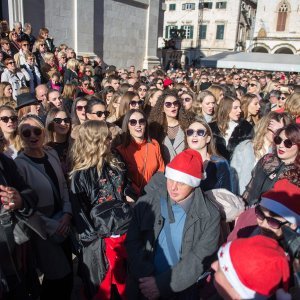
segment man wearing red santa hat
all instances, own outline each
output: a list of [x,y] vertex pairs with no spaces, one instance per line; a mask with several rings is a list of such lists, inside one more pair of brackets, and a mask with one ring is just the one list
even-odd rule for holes
[[276,240],[263,236],[256,236],[249,238],[236,240],[223,245],[218,252],[218,260],[212,264],[212,269],[216,272],[214,276],[214,284],[220,296],[224,299],[268,299],[275,294],[276,298],[282,300],[292,298],[288,292],[288,286],[290,274],[288,261],[285,253]]
[[127,294],[129,299],[156,299],[160,298],[167,299],[199,299],[199,294],[196,284],[199,277],[210,264],[210,257],[217,249],[220,229],[219,225],[220,217],[217,208],[210,202],[205,199],[199,186],[203,175],[203,162],[200,153],[191,149],[187,149],[176,156],[166,167],[165,176],[161,173],[155,174],[145,189],[146,194],[137,201],[134,210],[134,215],[127,234],[126,245],[128,256],[129,271],[127,285]]

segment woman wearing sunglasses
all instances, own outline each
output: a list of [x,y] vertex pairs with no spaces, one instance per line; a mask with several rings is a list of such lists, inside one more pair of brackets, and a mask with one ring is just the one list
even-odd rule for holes
[[274,137],[275,153],[266,155],[261,158],[256,165],[252,173],[252,178],[245,191],[242,197],[249,203],[256,203],[260,198],[261,194],[267,191],[280,179],[286,179],[290,181],[295,185],[300,186],[300,125],[292,123],[277,131]]
[[77,97],[73,102],[72,109],[71,109],[72,129],[71,136],[72,138],[76,138],[76,136],[78,129],[78,125],[82,124],[87,119],[86,114],[86,108],[88,100],[84,97]]
[[164,173],[164,163],[161,154],[159,145],[157,141],[150,138],[148,132],[148,125],[145,113],[140,110],[130,110],[124,117],[122,129],[123,133],[123,137],[122,144],[116,148],[121,155],[128,169],[128,176],[132,184],[135,194],[135,201],[142,194],[144,187],[155,173],[159,171]]
[[190,92],[186,91],[188,92],[183,92],[180,97],[184,110],[189,111],[193,111],[193,105],[195,101],[195,94],[192,92]]
[[187,114],[181,107],[179,98],[177,95],[176,91],[169,91],[167,90],[159,97],[157,103],[152,109],[149,118],[149,124],[150,132],[151,136],[155,138],[161,145],[162,153],[165,164],[171,161],[176,155],[184,150],[185,146],[184,139],[185,141],[185,135],[183,129],[188,127],[188,119]]
[[106,105],[104,101],[94,97],[87,102],[86,111],[86,115],[88,120],[93,120],[106,121],[106,119],[109,115],[109,113],[106,109]]
[[240,100],[230,96],[226,96],[220,103],[218,108],[216,117],[216,121],[209,124],[212,130],[214,137],[217,152],[230,162],[234,150],[236,146],[244,140],[251,139],[253,135],[253,128],[251,124],[247,121],[241,118],[241,104]]
[[71,119],[65,110],[56,108],[52,108],[47,115],[45,129],[46,127],[46,144],[56,150],[57,154],[59,158],[65,175],[67,174],[67,157],[69,145],[69,138],[71,130]]
[[72,145],[71,152],[72,171],[70,172],[71,180],[72,203],[76,227],[82,247],[79,259],[79,269],[83,282],[86,299],[127,299],[125,295],[126,269],[126,251],[124,245],[127,230],[131,216],[129,204],[126,203],[125,194],[127,189],[125,177],[125,165],[110,149],[111,137],[109,129],[104,121],[89,120],[80,126],[77,138]]
[[24,150],[18,156],[15,160],[19,171],[25,181],[36,193],[38,197],[37,208],[38,213],[43,219],[48,237],[45,241],[37,235],[32,235],[31,240],[33,247],[33,254],[37,262],[37,266],[44,276],[43,276],[40,299],[55,299],[57,298],[70,299],[72,288],[73,279],[72,268],[72,252],[69,238],[70,224],[72,213],[67,186],[61,166],[60,161],[55,150],[44,147],[45,137],[45,128],[40,118],[35,115],[28,115],[22,118],[18,127]]
[[232,186],[230,172],[230,168],[228,162],[223,158],[217,155],[214,143],[212,136],[212,132],[209,126],[202,118],[197,116],[189,126],[186,130],[186,136],[187,146],[192,149],[198,151],[201,155],[205,167],[206,179],[202,180],[200,186],[203,191],[219,188],[224,188],[232,192]]
[[279,112],[284,112],[285,108],[285,105],[287,100],[290,96],[290,94],[289,93],[281,92],[280,96],[277,103],[277,109],[274,111],[281,113]]
[[12,107],[4,105],[0,107],[0,127],[2,131],[4,138],[4,146],[3,153],[14,160],[17,156],[18,151],[21,149],[20,137],[19,139],[17,128],[18,126],[18,117],[15,111]]

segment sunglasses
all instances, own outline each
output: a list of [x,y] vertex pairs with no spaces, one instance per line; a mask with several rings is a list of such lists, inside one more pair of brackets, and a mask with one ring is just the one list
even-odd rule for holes
[[100,118],[100,116],[101,118],[103,114],[104,115],[106,119],[109,115],[111,113],[107,111],[98,111],[90,114],[95,114],[96,116]]
[[186,131],[186,135],[188,136],[192,136],[196,133],[198,136],[203,137],[206,135],[206,131],[202,129],[196,130],[191,129],[187,129]]
[[141,91],[146,92],[148,90],[146,89],[139,88],[138,91]]
[[82,111],[83,109],[86,110],[86,106],[79,105],[77,106],[76,107],[77,112],[78,111]]
[[18,117],[17,116],[13,116],[7,117],[9,116],[2,116],[4,117],[0,117],[0,120],[4,122],[4,123],[8,123],[10,119],[12,122],[16,122],[18,121]]
[[182,98],[182,101],[187,102],[189,102],[193,99],[189,98]]
[[180,106],[180,102],[177,100],[173,102],[168,102],[168,101],[164,103],[165,107],[170,108],[173,106],[175,107],[179,107]]
[[31,130],[32,129],[26,129],[22,131],[22,135],[26,138],[29,138],[32,134],[33,132],[35,136],[40,136],[42,133],[42,129],[37,127],[35,127]]
[[130,102],[130,105],[135,107],[136,106],[138,105],[141,106],[144,104],[144,101],[140,100],[138,101],[134,101],[134,100]]
[[286,139],[284,140],[279,136],[275,136],[274,138],[274,142],[276,145],[280,145],[283,141],[283,143],[286,148],[290,148],[294,145],[295,145],[290,139]]
[[63,121],[65,124],[69,124],[71,122],[70,119],[71,118],[54,118],[53,121],[54,122],[58,124],[62,124]]
[[252,83],[248,84],[252,87],[257,86],[256,84]]
[[146,125],[146,119],[143,118],[138,120],[134,119],[130,119],[129,121],[129,125],[132,126],[136,126],[137,124],[142,125]]
[[262,221],[266,220],[268,225],[272,228],[274,229],[278,229],[282,226],[290,222],[287,221],[283,222],[282,222],[272,217],[270,217],[266,216],[262,210],[261,210],[260,206],[256,206],[255,209],[255,213],[257,218],[261,221]]
[[286,97],[279,97],[280,100],[286,100]]

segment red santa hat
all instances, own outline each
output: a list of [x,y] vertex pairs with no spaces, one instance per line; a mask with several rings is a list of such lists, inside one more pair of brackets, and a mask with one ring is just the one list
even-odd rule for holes
[[265,299],[276,293],[280,289],[281,296],[280,299],[290,299],[290,296],[287,292],[290,273],[288,261],[284,251],[279,245],[276,240],[260,235],[249,238],[238,239],[232,242],[227,243],[221,247],[218,253],[219,265],[230,284],[240,296],[243,299]]
[[269,191],[263,194],[262,195],[260,205],[277,214],[284,218],[289,222],[298,226],[300,225],[300,205],[299,201],[300,197],[300,188],[293,184],[287,179],[283,179],[276,182],[273,188]]
[[176,155],[173,159],[166,167],[165,174],[166,178],[171,179],[175,181],[181,182],[193,187],[198,187],[203,177],[203,163],[202,158],[199,152],[191,149],[188,149]]

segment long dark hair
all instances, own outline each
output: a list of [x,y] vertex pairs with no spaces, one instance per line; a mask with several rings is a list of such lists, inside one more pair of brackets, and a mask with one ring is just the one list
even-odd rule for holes
[[131,138],[131,136],[128,128],[129,120],[133,113],[140,113],[146,121],[145,131],[144,136],[144,140],[145,138],[147,142],[151,142],[151,140],[149,134],[148,123],[146,115],[142,110],[136,109],[131,109],[125,114],[122,125],[122,143],[124,147],[126,147],[130,144]]

